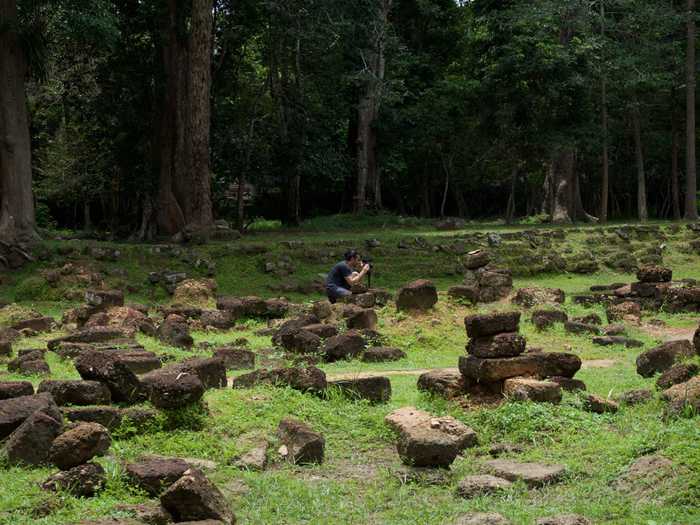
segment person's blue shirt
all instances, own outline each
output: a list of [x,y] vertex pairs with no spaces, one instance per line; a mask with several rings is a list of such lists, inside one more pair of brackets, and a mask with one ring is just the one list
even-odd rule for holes
[[334,266],[329,273],[326,280],[326,286],[336,286],[342,288],[349,289],[350,286],[345,278],[349,277],[352,273],[352,270],[349,266],[346,261],[341,261]]

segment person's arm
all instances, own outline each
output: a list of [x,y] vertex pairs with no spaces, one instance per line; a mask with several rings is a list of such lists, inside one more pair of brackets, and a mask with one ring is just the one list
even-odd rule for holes
[[369,264],[365,264],[360,272],[353,272],[345,277],[346,282],[351,286],[355,285],[361,282],[364,277],[368,272],[370,268]]

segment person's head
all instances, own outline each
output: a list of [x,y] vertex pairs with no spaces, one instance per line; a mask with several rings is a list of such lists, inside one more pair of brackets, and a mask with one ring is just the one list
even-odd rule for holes
[[355,268],[361,264],[361,257],[359,253],[355,249],[351,249],[344,254],[344,259],[347,264],[351,267]]

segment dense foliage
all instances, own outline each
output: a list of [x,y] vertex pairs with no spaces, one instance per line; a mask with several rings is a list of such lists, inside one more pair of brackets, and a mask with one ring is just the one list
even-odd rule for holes
[[[480,0],[456,2],[452,0],[208,0],[213,26],[211,57],[209,167],[214,217],[242,223],[257,215],[293,223],[312,215],[381,209],[424,216],[521,217],[547,213],[547,187],[558,152],[567,151],[574,160],[574,186],[588,215],[601,216],[604,143],[609,164],[609,219],[643,217],[640,194],[651,218],[680,217],[684,209],[685,165],[687,10],[692,3],[657,0]],[[190,31],[196,0],[103,0],[81,10],[80,2],[17,1],[30,68],[26,86],[30,111],[33,183],[39,225],[90,229],[95,226],[124,237],[140,230],[142,238],[156,231],[145,225],[163,180],[163,130],[168,84],[166,21],[169,13],[176,13],[180,33]],[[194,41],[180,37],[186,54]]]

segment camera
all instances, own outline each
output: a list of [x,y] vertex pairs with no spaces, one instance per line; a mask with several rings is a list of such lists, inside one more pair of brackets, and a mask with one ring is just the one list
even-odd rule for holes
[[367,273],[368,288],[371,288],[371,282],[373,266],[373,262],[371,258],[363,258],[363,264],[365,264],[369,265],[369,269]]

